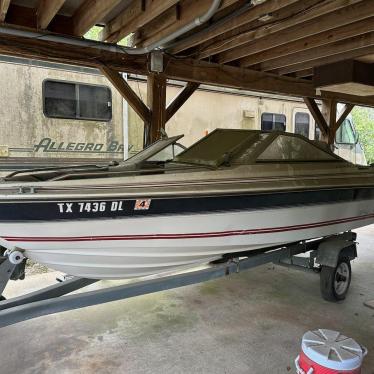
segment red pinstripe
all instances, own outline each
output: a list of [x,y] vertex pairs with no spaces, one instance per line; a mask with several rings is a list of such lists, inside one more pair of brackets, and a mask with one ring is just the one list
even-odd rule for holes
[[199,233],[167,234],[128,235],[106,236],[92,236],[70,237],[24,237],[2,236],[3,239],[12,242],[18,241],[23,242],[66,242],[89,241],[98,241],[133,240],[145,240],[168,239],[204,238],[246,235],[252,235],[269,233],[293,231],[326,226],[374,218],[374,214],[367,214],[369,215],[358,216],[340,219],[298,225],[256,229],[236,230],[215,232]]

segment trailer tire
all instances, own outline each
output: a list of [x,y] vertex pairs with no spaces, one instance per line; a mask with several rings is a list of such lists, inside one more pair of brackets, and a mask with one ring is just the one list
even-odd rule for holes
[[340,257],[337,264],[335,268],[327,266],[322,266],[320,274],[320,287],[321,293],[323,298],[328,301],[335,302],[340,301],[345,299],[350,285],[352,272],[351,270],[350,259],[347,257]]

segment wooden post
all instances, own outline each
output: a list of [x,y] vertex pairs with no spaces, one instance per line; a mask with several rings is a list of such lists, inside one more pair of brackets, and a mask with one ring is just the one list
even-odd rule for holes
[[165,75],[152,73],[148,76],[147,83],[147,103],[150,110],[150,119],[148,123],[145,123],[145,128],[144,145],[145,147],[151,144],[157,140],[161,138],[162,134],[161,129],[165,129],[166,117],[166,79]]
[[316,123],[321,130],[322,134],[322,140],[330,145],[334,144],[337,131],[353,108],[354,108],[354,104],[346,104],[339,118],[337,118],[337,103],[336,99],[326,99],[322,100],[322,109],[321,111],[313,98],[304,98],[304,101],[312,115]]
[[323,100],[322,101],[322,114],[324,117],[326,121],[328,127],[328,131],[327,142],[330,145],[334,143],[336,131],[337,111],[337,104],[335,100],[333,99],[325,99]]

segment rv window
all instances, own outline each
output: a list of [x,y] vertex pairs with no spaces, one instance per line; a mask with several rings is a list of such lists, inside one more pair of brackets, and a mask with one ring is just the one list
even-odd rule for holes
[[286,116],[282,114],[268,113],[263,113],[261,117],[261,129],[265,131],[285,131],[286,129]]
[[349,119],[346,119],[336,132],[336,143],[351,144],[355,144],[355,136],[351,123]]
[[309,134],[310,118],[309,114],[304,112],[297,112],[295,115],[295,133],[298,134],[302,135],[308,138],[309,138]]
[[102,86],[89,85],[66,82],[46,80],[44,84],[43,94],[44,112],[47,117],[57,118],[80,119],[102,121],[109,121],[112,115],[111,102],[111,92],[108,87]]

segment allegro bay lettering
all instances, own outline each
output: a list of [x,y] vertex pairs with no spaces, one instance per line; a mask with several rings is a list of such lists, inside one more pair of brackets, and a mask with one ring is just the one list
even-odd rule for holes
[[110,152],[124,152],[124,145],[117,141],[111,141],[107,146],[103,143],[69,142],[59,142],[47,137],[42,139],[41,139],[39,143],[34,145],[35,152],[88,152],[86,153],[92,152],[96,153],[105,152],[105,153]]

